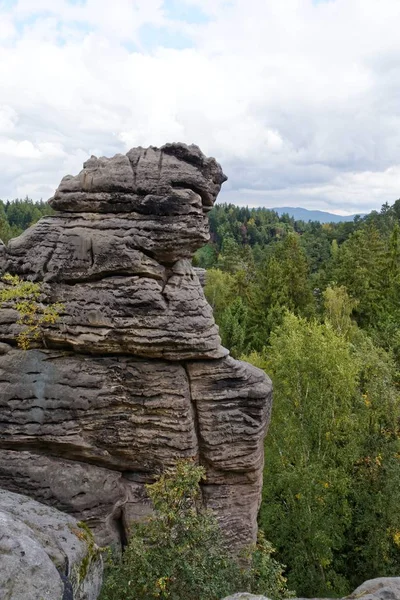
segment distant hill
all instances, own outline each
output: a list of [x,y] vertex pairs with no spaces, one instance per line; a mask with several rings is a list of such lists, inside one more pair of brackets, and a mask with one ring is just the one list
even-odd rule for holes
[[[277,212],[280,216],[285,213],[297,220],[301,220],[306,222],[310,221],[318,221],[321,223],[336,223],[344,221],[352,221],[356,215],[355,214],[346,216],[339,215],[319,210],[310,210],[298,207],[278,207],[270,209]],[[365,214],[361,214],[358,216],[365,216]]]

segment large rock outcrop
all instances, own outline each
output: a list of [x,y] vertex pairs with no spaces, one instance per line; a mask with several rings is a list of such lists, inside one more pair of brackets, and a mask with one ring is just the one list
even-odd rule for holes
[[92,157],[78,176],[65,176],[50,203],[59,212],[42,220],[0,250],[0,272],[7,272],[41,283],[43,304],[61,302],[64,307],[59,321],[42,330],[42,347],[21,351],[14,342],[21,328],[14,305],[3,305],[0,315],[0,488],[22,493],[84,519],[94,530],[99,543],[124,542],[129,522],[149,511],[144,484],[179,458],[194,458],[206,467],[207,479],[203,486],[203,502],[214,509],[233,547],[239,548],[254,540],[262,480],[263,444],[270,413],[272,384],[262,371],[232,359],[221,345],[212,313],[190,260],[195,250],[208,240],[207,212],[212,206],[225,178],[216,160],[205,157],[197,147],[170,143],[161,148],[135,149],[109,159]]

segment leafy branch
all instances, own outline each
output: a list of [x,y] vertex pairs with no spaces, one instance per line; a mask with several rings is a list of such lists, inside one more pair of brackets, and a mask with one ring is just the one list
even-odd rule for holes
[[20,315],[17,324],[23,326],[22,331],[17,335],[16,340],[19,348],[26,350],[30,348],[33,343],[43,338],[43,333],[42,328],[47,325],[55,324],[64,308],[64,304],[56,303],[45,306],[40,302],[40,297],[42,292],[40,284],[23,280],[16,275],[6,274],[1,278],[6,287],[0,290],[0,304],[11,302]]

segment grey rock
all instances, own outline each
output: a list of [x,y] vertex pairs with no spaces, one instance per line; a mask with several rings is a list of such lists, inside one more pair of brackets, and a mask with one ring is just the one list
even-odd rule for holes
[[3,356],[0,362],[0,378],[3,383],[0,398],[0,411],[2,418],[0,425],[0,446],[10,449],[41,451],[44,446],[48,454],[95,464],[110,469],[155,472],[165,466],[169,466],[179,457],[192,457],[198,454],[198,443],[195,433],[194,417],[186,371],[182,365],[161,361],[148,361],[124,357],[97,357],[31,350],[24,352],[15,350]]
[[202,268],[196,267],[194,267],[193,270],[197,276],[199,280],[202,287],[203,288],[205,288],[206,282],[206,270]]
[[364,600],[400,600],[400,577],[383,577],[369,580],[365,582],[354,591],[348,598],[354,600],[361,598]]
[[4,383],[0,396],[0,486],[23,492],[86,520],[97,533],[101,544],[119,541],[120,527],[130,520],[127,512],[146,512],[148,506],[143,483],[152,481],[155,474],[174,464],[178,458],[199,458],[207,467],[207,481],[203,488],[205,503],[214,509],[233,546],[242,547],[254,539],[261,486],[263,436],[269,418],[271,386],[262,371],[229,358],[218,361],[179,363],[123,357],[98,357],[37,350],[11,350],[0,359],[0,380]]
[[19,451],[1,449],[0,454],[0,486],[12,491],[21,490],[36,500],[72,515],[88,524],[93,531],[100,546],[113,545],[119,547],[122,533],[129,524],[123,520],[128,505],[140,500],[143,505],[142,510],[148,505],[142,501],[143,491],[143,484],[138,494],[134,484],[127,483],[121,472],[107,469],[83,462],[48,456],[25,450]]
[[15,337],[21,330],[18,313],[11,301],[0,308],[0,487],[20,492],[88,522],[100,544],[124,543],[131,520],[141,518],[151,510],[144,486],[180,458],[191,458],[205,466],[207,478],[203,486],[203,501],[215,511],[231,547],[239,549],[255,540],[262,482],[263,442],[270,416],[272,384],[262,371],[228,357],[197,274],[190,262],[194,252],[209,239],[207,215],[225,178],[216,160],[205,157],[197,147],[169,143],[161,148],[135,149],[109,159],[91,157],[78,176],[65,176],[50,203],[60,214],[44,218],[0,251],[0,272],[9,272],[41,284],[41,304],[62,303],[59,321],[41,329],[41,348],[23,352],[15,347]]
[[[348,596],[341,600],[400,600],[400,577],[383,577],[369,580],[365,582],[357,588]],[[269,600],[265,597],[251,594],[246,592],[242,592],[227,597],[222,600]],[[316,599],[296,598],[290,600],[328,600],[327,598],[321,599]]]
[[269,600],[266,596],[255,595],[245,592],[242,593],[237,593],[231,596],[229,596],[223,599],[224,600]]
[[101,554],[96,546],[92,546],[85,530],[81,529],[75,519],[52,508],[39,503],[24,496],[0,489],[0,597],[9,600],[62,600],[67,589],[72,592],[74,600],[97,600],[101,588],[103,567]]
[[191,197],[198,196],[203,206],[211,208],[226,178],[220,166],[214,159],[205,157],[197,146],[177,143],[164,145],[160,148],[152,147],[146,149],[134,148],[125,155],[117,155],[112,158],[97,158],[93,156],[84,164],[84,169],[75,177],[68,175],[62,181],[50,203],[55,210],[91,212],[129,212],[134,211],[140,214],[161,215],[181,215],[190,210],[182,200],[181,190],[192,191]]
[[[400,577],[382,577],[368,580],[355,589],[351,594],[341,600],[400,600]],[[299,597],[291,600],[309,600],[310,599],[300,598]],[[329,600],[325,598],[323,599],[312,599],[313,600]]]

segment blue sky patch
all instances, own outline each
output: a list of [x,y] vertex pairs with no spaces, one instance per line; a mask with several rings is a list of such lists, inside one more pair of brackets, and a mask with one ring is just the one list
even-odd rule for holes
[[209,17],[197,6],[187,4],[181,0],[164,0],[164,8],[167,18],[176,21],[182,21],[191,24],[200,24],[209,22]]
[[179,50],[193,47],[192,41],[189,37],[175,31],[172,31],[163,27],[159,27],[148,24],[142,27],[139,32],[142,49],[148,52],[153,50],[158,47],[171,48]]

